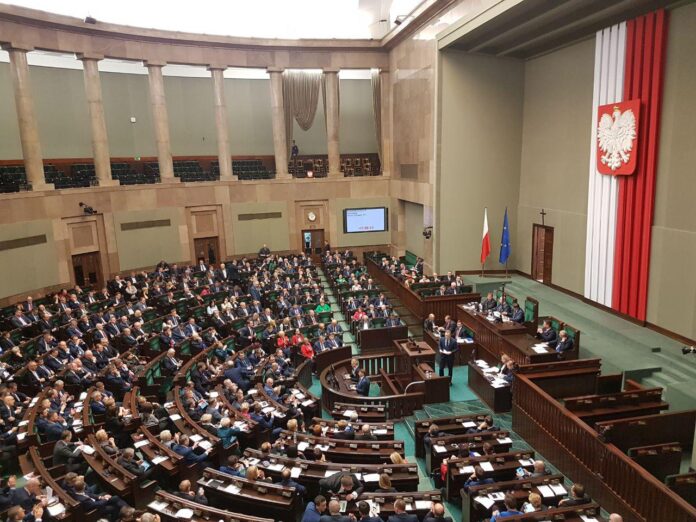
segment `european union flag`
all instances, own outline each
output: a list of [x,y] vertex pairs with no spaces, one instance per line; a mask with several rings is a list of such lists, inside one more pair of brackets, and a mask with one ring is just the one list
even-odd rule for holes
[[506,264],[511,252],[510,239],[510,235],[508,218],[507,207],[505,211],[503,228],[501,242],[499,261],[502,264]]

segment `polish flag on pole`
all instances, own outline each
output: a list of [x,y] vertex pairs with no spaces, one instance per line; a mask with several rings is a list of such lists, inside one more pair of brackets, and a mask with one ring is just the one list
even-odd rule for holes
[[482,267],[486,260],[489,255],[491,250],[490,243],[488,222],[487,215],[487,206],[484,210],[484,214],[483,231],[482,237],[481,256],[481,261]]

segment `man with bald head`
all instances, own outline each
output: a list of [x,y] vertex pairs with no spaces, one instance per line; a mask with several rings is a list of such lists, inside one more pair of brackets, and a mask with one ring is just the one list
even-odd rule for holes
[[340,514],[340,503],[336,500],[331,500],[328,505],[329,515],[324,515],[320,517],[320,522],[353,522],[354,519],[348,516]]
[[612,513],[609,517],[609,522],[623,522],[623,519],[621,515],[614,513]]
[[443,504],[439,503],[433,503],[431,511],[427,513],[425,517],[423,522],[452,522],[452,517],[445,517],[445,509]]

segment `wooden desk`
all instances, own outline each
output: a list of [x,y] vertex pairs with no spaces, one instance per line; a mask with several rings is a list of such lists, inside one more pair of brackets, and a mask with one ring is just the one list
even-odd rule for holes
[[469,450],[475,452],[482,453],[483,445],[486,443],[491,444],[496,454],[503,454],[510,451],[512,444],[508,431],[503,430],[501,431],[483,432],[470,434],[450,435],[434,438],[428,452],[426,452],[425,457],[426,469],[432,472],[439,468],[443,460],[447,458],[457,457],[460,447],[465,447],[470,444]]
[[[414,427],[415,451],[416,457],[424,458],[426,453],[424,442],[424,438],[432,424],[437,425],[438,431],[451,435],[456,435],[465,434],[469,429],[478,425],[484,420],[485,415],[481,414],[473,414],[471,415],[464,415],[425,419],[416,421]],[[473,423],[473,426],[464,426],[464,424],[469,422]]]
[[429,404],[449,402],[450,398],[450,379],[446,376],[440,376],[435,373],[434,367],[427,363],[423,362],[418,365],[413,365],[413,378],[412,383],[416,380],[422,380],[424,384],[420,384],[413,387],[414,390],[418,390],[419,387],[422,387],[424,392],[424,403]]
[[[490,518],[494,510],[504,510],[504,502],[498,500],[488,509],[482,504],[476,501],[476,497],[489,495],[496,492],[512,494],[516,498],[518,510],[526,502],[530,493],[539,493],[538,485],[563,484],[564,477],[559,474],[525,479],[521,480],[517,479],[470,487],[466,490],[462,490],[462,519],[474,522],[478,522]],[[542,503],[548,507],[557,507],[559,502],[566,495],[557,495],[553,497],[542,497]]]
[[290,443],[297,443],[298,450],[304,452],[313,449],[317,446],[323,447],[326,458],[330,462],[354,464],[372,464],[389,463],[391,454],[395,452],[404,457],[404,442],[399,440],[383,441],[370,441],[337,439],[325,437],[316,437],[312,435],[302,434],[294,435],[287,431],[282,431],[279,437]]
[[[394,440],[394,422],[375,423],[359,422],[353,424],[348,421],[348,425],[353,427],[357,433],[360,431],[363,425],[368,425],[372,434],[377,437],[377,440]],[[326,433],[325,436],[332,437],[335,429],[339,421],[332,419],[325,419],[316,417],[307,425],[315,425],[317,424],[326,429]]]
[[[260,515],[285,522],[295,522],[300,506],[300,500],[296,493],[295,488],[290,488],[279,485],[261,481],[253,481],[240,477],[234,477],[210,468],[206,468],[202,476],[197,482],[198,486],[203,487],[210,504],[222,508],[230,506],[243,513]],[[237,486],[235,490],[225,489],[233,485]]]
[[527,451],[523,452],[518,452],[479,457],[461,458],[454,458],[449,460],[446,485],[447,499],[450,500],[459,496],[465,483],[472,474],[471,467],[479,465],[483,462],[489,462],[493,469],[484,473],[484,478],[492,478],[496,481],[511,480],[515,478],[517,469],[521,467],[530,472],[533,472],[533,463],[524,466],[520,464],[520,459],[532,461],[535,457],[535,451]]
[[474,362],[468,362],[468,385],[476,395],[496,413],[510,411],[512,407],[512,394],[511,387],[507,386],[496,388],[492,386],[481,369]]
[[628,455],[637,463],[657,478],[663,482],[668,475],[675,475],[679,473],[682,459],[682,448],[677,442],[638,447],[629,449]]
[[[418,489],[419,479],[417,464],[411,463],[395,465],[390,463],[374,464],[358,464],[348,465],[340,463],[311,461],[300,459],[293,459],[280,455],[264,456],[262,452],[258,450],[247,448],[244,453],[244,457],[256,459],[260,461],[257,465],[263,469],[266,476],[273,477],[275,482],[279,479],[284,469],[301,469],[300,475],[295,480],[308,488],[307,498],[312,498],[319,493],[319,481],[325,478],[330,471],[349,471],[355,474],[359,474],[366,491],[373,491],[379,487],[377,474],[386,473],[390,476],[393,487],[400,491],[414,491]],[[369,480],[364,479],[367,474]]]
[[342,360],[350,359],[352,355],[352,345],[344,345],[342,347],[324,351],[315,355],[315,361],[317,374],[319,374],[326,368]]
[[274,522],[272,518],[262,518],[244,514],[237,513],[226,509],[220,509],[196,503],[182,498],[167,492],[161,490],[156,493],[155,502],[151,502],[148,506],[148,512],[157,514],[166,522],[181,522],[182,518],[176,516],[177,512],[182,508],[191,509],[194,513],[193,517],[189,519],[193,522],[209,522],[212,520],[218,520],[228,522],[232,520],[240,522]]
[[417,341],[413,347],[407,339],[399,339],[392,342],[398,354],[402,354],[401,361],[397,368],[397,372],[408,372],[411,367],[415,364],[424,363],[428,363],[431,367],[435,367],[435,358],[437,350],[432,348],[428,343],[421,341]]
[[[457,309],[457,319],[462,321],[464,325],[474,333],[474,339],[479,346],[486,350],[498,361],[504,352],[519,364],[529,364],[550,362],[559,360],[559,355],[553,348],[548,348],[546,353],[536,353],[531,346],[541,342],[532,335],[528,326],[510,322],[498,323],[489,321],[486,315],[475,312],[469,308],[459,305]],[[562,355],[566,360],[577,359],[579,350],[574,349]]]
[[391,347],[393,340],[408,338],[408,329],[406,325],[402,325],[393,327],[384,327],[364,329],[356,331],[356,338],[360,346],[361,353],[367,353],[371,351],[380,351],[387,347]]

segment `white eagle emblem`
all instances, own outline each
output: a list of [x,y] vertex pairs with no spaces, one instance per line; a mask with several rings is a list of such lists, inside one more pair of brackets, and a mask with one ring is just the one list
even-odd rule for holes
[[629,109],[622,113],[618,107],[614,107],[613,116],[607,114],[603,114],[600,120],[598,128],[598,139],[599,147],[603,153],[600,159],[602,164],[606,165],[613,171],[625,164],[629,162],[631,152],[633,148],[633,141],[636,137],[636,119],[633,111]]

